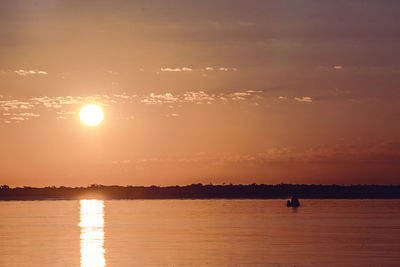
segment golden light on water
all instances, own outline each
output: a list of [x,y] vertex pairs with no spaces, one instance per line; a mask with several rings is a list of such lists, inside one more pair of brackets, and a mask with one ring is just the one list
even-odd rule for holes
[[102,267],[106,266],[105,258],[104,239],[104,202],[101,200],[80,200],[80,221],[79,225],[81,228],[80,242],[81,260],[81,267]]

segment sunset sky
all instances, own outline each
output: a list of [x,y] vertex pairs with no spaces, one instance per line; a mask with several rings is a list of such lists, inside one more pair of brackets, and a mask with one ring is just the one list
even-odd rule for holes
[[[199,183],[249,183],[400,184],[400,1],[325,1],[321,0],[297,1],[185,0],[177,1],[151,0],[136,1],[14,0],[0,2],[0,183],[12,186],[85,186],[89,184],[150,185],[169,185]],[[95,103],[104,109],[104,121],[98,126],[88,127],[79,120],[79,110],[87,103]]]

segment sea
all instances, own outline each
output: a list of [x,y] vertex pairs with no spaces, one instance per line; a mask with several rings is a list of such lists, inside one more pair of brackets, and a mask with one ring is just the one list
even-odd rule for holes
[[104,200],[89,199],[63,201],[59,200],[39,201],[0,201],[0,267],[72,267],[76,266],[88,267],[175,266],[298,266],[400,266],[400,200],[335,200],[303,199],[299,208],[286,207],[286,201],[282,199],[266,200]]

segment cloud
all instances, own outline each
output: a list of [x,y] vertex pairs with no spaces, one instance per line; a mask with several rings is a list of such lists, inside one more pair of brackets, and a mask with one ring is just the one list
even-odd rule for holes
[[309,103],[313,102],[313,99],[312,98],[307,96],[304,96],[300,98],[299,97],[295,97],[294,99],[299,102],[305,102]]
[[[228,96],[232,97],[230,98],[235,101],[240,100],[245,100],[255,94],[262,93],[262,91],[249,90],[245,90],[247,91],[237,92],[232,93]],[[261,96],[260,98],[262,98]]]
[[131,98],[133,96],[131,96],[124,94],[114,94],[113,96],[118,98],[127,99]]
[[235,101],[240,100],[246,100],[250,98],[255,97],[259,99],[264,98],[259,95],[262,91],[249,90],[238,92],[231,93],[227,94],[222,93],[217,96],[213,94],[208,93],[202,90],[198,91],[188,91],[183,94],[178,95],[174,95],[170,93],[160,94],[156,94],[152,93],[148,96],[145,96],[141,101],[142,103],[149,104],[170,104],[175,102],[184,103],[206,104],[210,104],[216,100],[220,100],[224,102],[231,100]]
[[40,115],[41,114],[31,113],[19,113],[18,115],[25,117],[39,117]]
[[289,98],[285,96],[279,96],[279,99],[282,100],[286,100]]
[[[207,66],[207,67],[200,69],[197,70],[202,71],[220,71],[224,72],[233,71],[238,71],[238,68],[234,67],[219,67]],[[189,72],[196,71],[195,69],[188,67],[181,67],[175,68],[167,67],[163,67],[159,69],[162,72]],[[156,73],[159,74],[159,72]]]
[[400,163],[400,154],[399,150],[400,146],[400,142],[389,141],[385,142],[379,142],[351,144],[335,144],[324,146],[317,146],[302,150],[295,149],[290,147],[272,148],[266,150],[260,153],[246,154],[236,153],[196,154],[184,157],[143,158],[135,160],[136,164],[144,165],[145,164],[168,163],[219,165],[250,164],[253,166],[257,165],[262,166],[271,163],[347,163],[391,163],[396,164]]
[[202,70],[209,71],[223,71],[225,72],[230,71],[238,71],[238,68],[234,67],[215,67],[209,66],[205,68]]
[[119,75],[119,72],[111,70],[108,70],[105,72],[111,75]]
[[117,103],[129,103],[134,96],[129,96],[128,99],[105,95],[93,95],[89,96],[42,96],[34,97],[22,100],[17,99],[13,99],[10,97],[1,98],[0,103],[0,110],[5,111],[2,115],[6,117],[9,124],[11,120],[24,121],[36,117],[40,117],[40,113],[44,111],[49,112],[54,112],[58,119],[67,119],[69,115],[74,114],[76,110],[82,105],[88,103],[96,103],[103,106],[108,106]]
[[[123,97],[126,95],[113,95],[111,96],[103,94],[104,95],[96,94],[98,95],[84,96],[63,96],[47,97],[49,96],[34,97],[29,100],[32,105],[36,105],[43,106],[49,108],[59,109],[66,106],[76,105],[80,105],[88,103],[95,103],[99,104],[103,106],[108,106],[115,103],[119,102],[124,103],[131,99],[135,97],[135,95],[131,96]],[[116,98],[124,98],[117,101],[116,102]]]
[[[313,147],[307,150],[303,154],[303,160],[309,161],[326,162],[368,162],[372,163],[385,162],[400,162],[400,142],[396,141],[383,141],[379,142],[373,141],[363,143],[353,142],[355,143],[338,144],[319,146]],[[299,155],[297,160],[301,160],[300,155]]]
[[3,120],[5,124],[6,123],[18,122],[16,123],[18,123],[22,121],[27,121],[33,118],[40,117],[40,114],[36,113],[28,112],[6,112],[7,113],[2,113],[2,116],[0,116],[0,120]]
[[238,71],[238,68],[233,68],[225,67],[221,67],[217,70],[224,71]]
[[180,68],[161,68],[159,69],[163,72],[188,72],[193,71],[193,69],[188,67],[184,67]]
[[70,111],[60,110],[62,111],[57,111],[56,114],[60,116],[56,117],[59,119],[67,119],[69,115],[70,116],[76,114],[76,112],[74,111]]
[[2,109],[6,111],[20,109],[24,109],[24,110],[33,108],[34,105],[28,101],[22,101],[14,99],[9,99],[5,100],[1,100],[0,103],[0,109]]
[[21,76],[36,75],[45,75],[49,74],[45,71],[39,70],[25,70],[21,69],[19,70],[13,71],[17,74]]
[[164,116],[168,118],[171,117],[177,117],[180,115],[176,113],[172,113],[170,114],[165,114]]
[[170,93],[161,94],[157,94],[151,93],[149,97],[144,98],[141,102],[147,104],[157,104],[172,103],[176,102],[180,99],[179,98]]
[[22,121],[26,119],[23,117],[11,117],[10,120]]
[[[100,94],[85,96],[37,96],[29,98],[15,99],[10,96],[2,96],[0,99],[0,112],[3,111],[3,116],[0,116],[0,120],[12,122],[18,120],[23,121],[36,117],[40,117],[43,112],[54,115],[54,118],[66,120],[76,113],[82,105],[89,103],[94,103],[105,107],[114,105],[151,104],[161,105],[166,104],[173,108],[177,102],[179,107],[183,104],[223,104],[235,101],[249,101],[245,103],[255,105],[259,105],[258,100],[264,97],[260,94],[264,91],[248,90],[231,93],[223,93],[215,94],[200,90],[198,91],[189,91],[178,94],[173,94],[169,92],[156,94],[152,93],[140,96],[136,95],[127,95],[126,93],[106,94]],[[132,113],[124,115],[117,119],[130,119],[134,118]],[[167,113],[169,117],[177,117],[181,114],[174,112],[172,113]]]
[[343,68],[343,66],[341,65],[337,65],[333,67],[335,70],[342,70]]
[[231,94],[233,100],[243,100],[247,99],[245,97],[250,95],[249,93],[245,92],[236,92]]
[[211,104],[211,102],[215,100],[215,95],[209,94],[203,91],[199,91],[195,92],[196,91],[189,91],[191,92],[186,92],[184,95],[184,101],[189,102],[193,102],[197,104],[205,104],[203,103]]

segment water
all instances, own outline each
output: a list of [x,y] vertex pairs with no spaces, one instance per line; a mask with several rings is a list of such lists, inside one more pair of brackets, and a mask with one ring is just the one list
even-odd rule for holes
[[136,266],[400,266],[400,200],[302,200],[303,206],[297,209],[287,208],[284,200],[115,200],[106,201],[85,200],[81,201],[46,201],[0,202],[0,266],[13,266],[48,267],[65,266],[98,267],[111,266],[115,267]]

